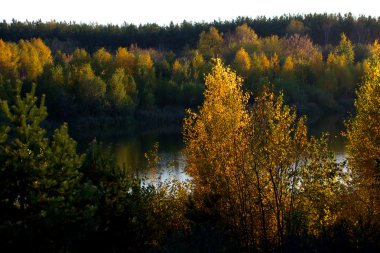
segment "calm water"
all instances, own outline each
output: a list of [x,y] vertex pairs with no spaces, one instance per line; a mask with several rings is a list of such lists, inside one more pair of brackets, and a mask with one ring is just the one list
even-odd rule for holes
[[[136,130],[126,133],[119,129],[86,129],[84,132],[79,129],[74,129],[73,134],[74,138],[78,141],[79,147],[82,151],[86,148],[89,142],[95,138],[99,141],[109,146],[115,154],[118,163],[127,167],[134,171],[140,176],[145,176],[150,178],[157,172],[152,172],[146,169],[147,163],[144,155],[147,151],[151,150],[156,142],[160,143],[158,154],[160,158],[161,171],[158,172],[162,179],[176,177],[182,180],[188,179],[184,172],[185,160],[182,153],[183,147],[182,136],[180,127],[171,127],[169,128],[163,128],[159,130],[143,131]],[[309,130],[311,134],[318,136],[323,132],[329,132],[331,145],[332,150],[336,153],[337,162],[345,159],[344,141],[340,134],[344,128],[342,122],[343,117],[329,116],[314,121],[309,123]]]
[[170,128],[150,131],[141,131],[137,130],[124,132],[119,129],[86,129],[84,132],[79,129],[74,129],[71,134],[78,142],[79,150],[84,151],[90,143],[95,137],[97,141],[109,146],[114,154],[119,165],[124,166],[130,169],[139,176],[153,178],[153,172],[147,169],[147,161],[144,154],[153,149],[155,143],[159,143],[158,155],[160,159],[160,163],[161,171],[154,172],[155,175],[159,175],[162,180],[175,177],[181,180],[185,180],[188,178],[184,172],[185,160],[182,153],[183,147],[181,129],[179,126],[175,127],[171,126]]

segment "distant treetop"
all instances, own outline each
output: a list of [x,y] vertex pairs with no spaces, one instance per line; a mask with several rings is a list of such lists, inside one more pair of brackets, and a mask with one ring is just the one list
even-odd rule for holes
[[160,26],[154,23],[137,26],[133,24],[111,25],[90,24],[70,22],[58,22],[28,21],[22,22],[15,20],[9,23],[4,20],[0,25],[0,36],[3,40],[16,42],[21,39],[42,38],[53,50],[72,51],[77,47],[82,47],[92,53],[102,47],[114,51],[119,47],[123,47],[135,44],[142,48],[156,48],[162,50],[172,50],[176,52],[180,51],[187,47],[196,48],[199,36],[203,32],[208,32],[213,25],[221,33],[226,35],[232,32],[239,26],[246,24],[245,31],[244,39],[254,39],[255,35],[262,37],[273,35],[283,36],[296,34],[309,36],[316,45],[338,44],[340,40],[340,34],[344,33],[353,43],[371,43],[380,37],[380,21],[379,17],[365,16],[354,17],[351,13],[343,14],[323,14],[287,15],[268,18],[264,16],[254,18],[246,17],[239,17],[230,21],[216,21],[209,23],[190,22],[184,21],[179,24],[171,23],[167,26]]

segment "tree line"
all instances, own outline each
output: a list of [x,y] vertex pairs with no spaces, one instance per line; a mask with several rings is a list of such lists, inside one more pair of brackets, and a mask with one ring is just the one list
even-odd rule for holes
[[292,18],[286,29],[288,33],[281,37],[274,35],[260,37],[248,23],[243,23],[230,32],[222,33],[214,25],[196,35],[197,41],[195,47],[187,47],[178,52],[156,48],[145,49],[133,44],[110,51],[103,46],[92,53],[83,48],[73,48],[72,52],[52,51],[41,38],[22,39],[17,42],[0,40],[0,89],[1,97],[5,98],[10,87],[15,87],[18,81],[24,82],[24,87],[31,87],[32,82],[37,82],[37,95],[47,94],[47,103],[50,117],[62,120],[68,120],[81,116],[122,115],[134,115],[136,111],[170,107],[195,108],[202,103],[204,87],[202,83],[205,74],[211,70],[212,58],[218,57],[226,64],[231,65],[244,80],[243,89],[255,92],[268,82],[272,83],[276,94],[281,90],[287,103],[297,106],[299,112],[312,116],[328,113],[343,113],[353,109],[353,102],[356,88],[368,66],[369,59],[378,46],[377,42],[365,44],[354,44],[345,33],[341,34],[336,46],[329,45],[319,46],[304,32],[308,30],[301,21]]
[[255,30],[260,37],[266,37],[271,35],[284,36],[295,31],[299,31],[311,38],[317,45],[324,46],[330,44],[335,45],[339,43],[340,34],[345,33],[355,43],[371,43],[380,36],[379,31],[380,23],[378,17],[366,16],[361,15],[356,17],[349,13],[343,15],[339,14],[315,14],[285,15],[269,18],[262,15],[255,18],[245,17],[240,17],[230,21],[216,21],[209,23],[189,22],[185,20],[179,24],[171,23],[165,26],[160,26],[154,23],[138,25],[125,23],[121,25],[103,25],[95,23],[90,24],[70,22],[57,22],[53,20],[49,22],[35,21],[23,21],[13,20],[9,23],[4,20],[0,25],[0,38],[15,42],[21,39],[29,39],[37,37],[49,42],[54,51],[58,49],[72,50],[76,47],[86,48],[91,54],[99,48],[104,47],[110,50],[115,50],[119,47],[123,47],[135,44],[143,48],[158,48],[166,50],[181,51],[187,46],[191,48],[196,47],[198,35],[213,26],[225,34],[231,33],[239,26],[246,23]]

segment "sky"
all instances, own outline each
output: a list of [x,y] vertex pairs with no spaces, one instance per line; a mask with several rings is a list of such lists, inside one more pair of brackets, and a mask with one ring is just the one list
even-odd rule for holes
[[268,17],[278,16],[284,14],[331,13],[346,13],[351,12],[354,16],[363,15],[380,16],[380,0],[374,0],[256,0],[231,0],[227,1],[221,0],[218,1],[204,0],[94,0],[2,0],[0,7],[0,20],[6,19],[9,23],[13,18],[20,21],[30,20],[29,21],[37,20],[48,21],[52,20],[61,21],[74,21],[78,23],[118,24],[129,23],[135,24],[156,23],[160,25],[167,25],[172,21],[180,24],[183,20],[195,22],[210,22],[214,20],[232,20],[239,16],[255,17],[264,15]]

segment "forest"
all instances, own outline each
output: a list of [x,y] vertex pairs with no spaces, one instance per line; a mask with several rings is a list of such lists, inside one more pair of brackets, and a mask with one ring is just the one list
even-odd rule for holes
[[[23,251],[42,252],[364,252],[377,252],[380,248],[380,46],[380,18],[346,15],[311,14],[254,19],[241,17],[231,21],[208,23],[184,23],[160,27],[155,24],[121,26],[49,22],[1,22],[0,29],[0,251],[5,252]],[[137,169],[118,164],[111,149],[94,138],[85,151],[78,151],[78,142],[69,135],[72,124],[89,125],[105,121],[123,127],[136,121],[155,126],[181,122],[188,180],[184,181],[175,178],[147,180],[136,173]],[[328,133],[316,137],[309,132],[308,121],[331,114],[341,115],[347,156],[339,162],[331,149]],[[145,154],[148,168],[160,170],[159,143]]]

